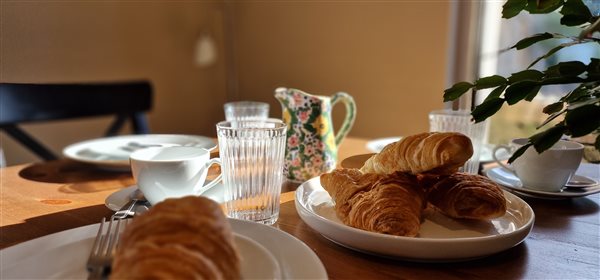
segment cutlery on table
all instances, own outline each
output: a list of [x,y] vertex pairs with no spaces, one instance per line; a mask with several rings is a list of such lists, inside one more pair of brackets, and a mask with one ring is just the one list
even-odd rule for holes
[[[110,221],[106,222],[106,218],[103,218],[100,224],[99,229],[93,244],[86,266],[89,272],[88,279],[102,279],[106,278],[112,263],[114,251],[118,244],[121,231],[121,226],[125,226],[129,220],[123,219],[110,219]],[[103,229],[107,227],[106,231]]]
[[124,219],[130,216],[134,216],[138,210],[139,206],[145,206],[146,202],[147,202],[142,192],[138,189],[137,189],[129,195],[130,201],[126,203],[126,204],[113,214],[112,219]]

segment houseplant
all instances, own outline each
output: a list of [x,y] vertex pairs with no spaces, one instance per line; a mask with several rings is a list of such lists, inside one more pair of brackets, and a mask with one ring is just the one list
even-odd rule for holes
[[[549,116],[537,129],[542,131],[530,136],[528,144],[516,151],[508,161],[512,162],[532,146],[540,153],[549,148],[564,136],[579,137],[591,134],[597,134],[594,144],[596,150],[600,150],[600,58],[591,57],[589,63],[578,61],[563,61],[553,65],[542,71],[531,68],[540,61],[546,59],[565,48],[580,44],[592,44],[596,47],[600,47],[600,37],[596,32],[600,31],[600,16],[593,14],[582,0],[508,0],[503,6],[502,17],[509,19],[524,11],[533,14],[547,14],[557,10],[561,13],[560,24],[565,26],[578,27],[580,30],[579,34],[567,35],[545,32],[522,39],[507,50],[521,50],[543,41],[555,39],[562,39],[543,55],[532,62],[522,71],[514,73],[507,77],[495,75],[480,78],[472,82],[459,82],[444,91],[444,101],[453,101],[469,91],[475,92],[482,89],[493,89],[484,101],[471,111],[474,122],[481,122],[499,111],[505,104],[509,106],[525,101],[532,101],[543,87],[551,85],[572,84],[576,86],[573,90],[564,93],[558,101],[547,106],[542,111]],[[548,125],[552,120],[558,120],[558,124]]]

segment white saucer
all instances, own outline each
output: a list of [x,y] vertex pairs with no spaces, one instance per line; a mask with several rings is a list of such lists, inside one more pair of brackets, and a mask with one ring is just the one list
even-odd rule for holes
[[[133,185],[119,190],[111,194],[105,199],[105,203],[106,207],[113,211],[117,211],[127,203],[131,198],[131,194],[138,189],[136,185]],[[221,182],[212,187],[200,195],[207,197],[219,203],[224,203],[224,186]]]
[[123,135],[89,140],[69,145],[63,149],[63,155],[67,158],[81,162],[92,164],[107,169],[119,171],[127,171],[130,169],[129,164],[129,156],[135,148],[142,146],[176,146],[180,145],[200,147],[210,150],[214,149],[217,145],[215,140],[209,137],[192,135],[164,134],[146,134],[144,135]]
[[581,182],[578,184],[571,184],[567,183],[567,187],[563,188],[560,192],[551,192],[536,190],[525,188],[520,180],[512,173],[501,167],[495,167],[485,171],[486,176],[506,189],[517,194],[525,195],[545,199],[556,199],[582,197],[600,192],[600,185],[597,178],[590,178],[588,174],[591,172],[593,176],[594,170],[599,173],[600,173],[599,165],[582,163],[574,176],[571,180]]

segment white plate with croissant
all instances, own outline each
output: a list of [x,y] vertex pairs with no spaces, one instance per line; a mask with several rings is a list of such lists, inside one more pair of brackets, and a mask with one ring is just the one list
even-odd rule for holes
[[487,221],[461,220],[447,217],[438,212],[428,209],[425,214],[417,237],[398,236],[367,231],[344,225],[336,215],[333,202],[328,192],[324,190],[320,183],[320,178],[316,177],[299,186],[296,192],[296,208],[302,219],[312,228],[330,240],[343,246],[362,252],[413,261],[436,262],[461,261],[483,257],[506,250],[519,244],[526,238],[532,228],[534,220],[534,212],[526,202],[511,193],[503,192],[507,202],[507,208],[504,216]]
[[[284,232],[269,226],[253,222],[226,218],[217,203],[201,197],[187,197],[154,206],[151,211],[130,221],[123,232],[113,263],[111,277],[118,279],[154,279],[156,275],[161,275],[163,279],[198,279],[200,275],[213,279],[327,279],[326,270],[314,252],[298,239]],[[100,224],[94,224],[60,232],[35,239],[4,249],[0,251],[0,274],[3,279],[86,279],[88,275],[85,264]],[[209,208],[201,206],[211,204]],[[187,215],[190,210],[194,215]]]
[[500,186],[487,177],[459,172],[459,168],[473,155],[471,140],[463,134],[450,132],[438,133],[427,132],[408,136],[388,145],[380,152],[366,159],[364,164],[355,163],[356,168],[339,168],[303,183],[296,191],[296,209],[303,220],[311,227],[335,243],[363,252],[408,260],[433,262],[460,261],[487,256],[510,248],[522,242],[533,228],[534,212],[528,204],[516,196],[502,190]]

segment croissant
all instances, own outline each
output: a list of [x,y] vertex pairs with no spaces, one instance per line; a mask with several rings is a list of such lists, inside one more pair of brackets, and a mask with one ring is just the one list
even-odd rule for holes
[[229,224],[218,203],[203,197],[190,196],[176,199],[168,199],[154,206],[147,212],[133,219],[121,236],[120,243],[114,259],[110,279],[128,279],[132,278],[147,279],[240,279],[240,258],[233,241],[233,235]]
[[401,236],[416,236],[420,230],[421,214],[425,205],[423,189],[417,185],[416,178],[409,174],[396,173],[392,174],[364,174],[357,169],[338,169],[320,176],[321,184],[330,195],[335,203],[336,214],[344,224],[357,228],[369,231]]
[[456,173],[442,178],[431,186],[426,186],[427,190],[427,201],[436,208],[446,215],[455,218],[484,219],[490,219],[502,216],[506,213],[506,200],[500,187],[488,178],[483,176],[463,173]]
[[405,137],[398,141],[387,145],[382,151],[368,159],[360,170],[365,173],[377,173],[388,174],[399,171],[414,174],[424,173],[426,172],[440,174],[450,174],[458,171],[473,154],[473,148],[470,139],[463,134],[451,132],[428,132]]

